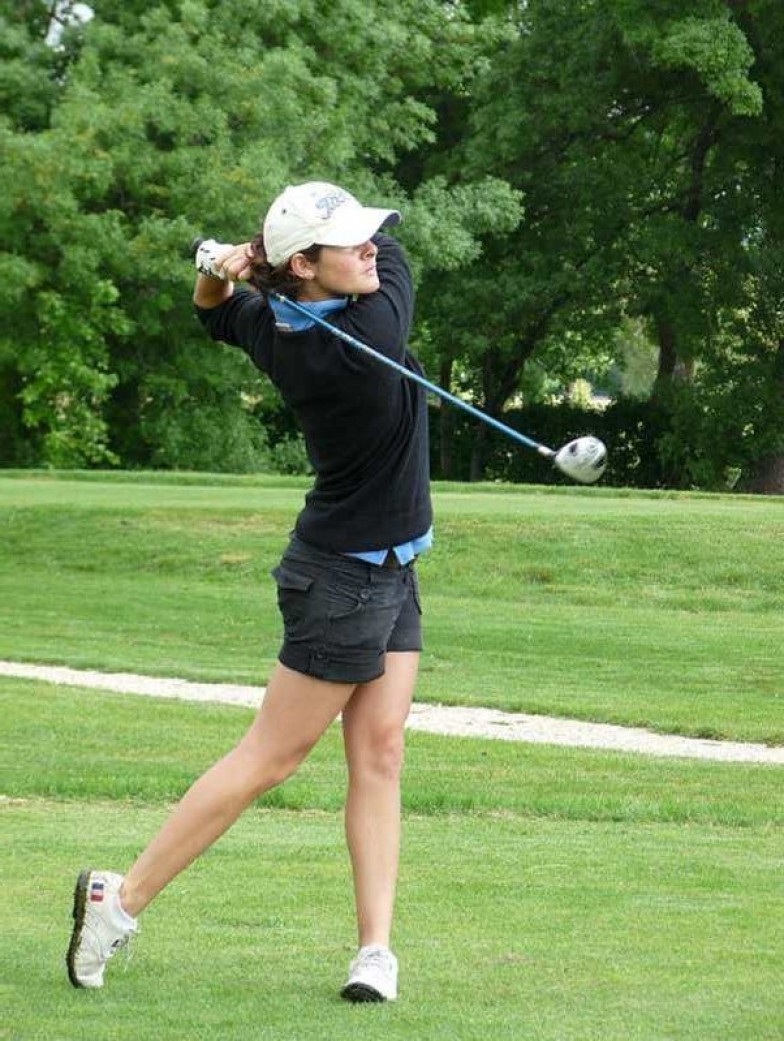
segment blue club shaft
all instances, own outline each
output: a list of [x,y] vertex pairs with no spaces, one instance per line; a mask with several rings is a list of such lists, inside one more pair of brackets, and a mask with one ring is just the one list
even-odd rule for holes
[[328,322],[299,303],[276,292],[275,298],[284,303],[342,340],[352,347],[394,370],[406,378],[422,386],[428,391],[453,405],[525,446],[534,449],[545,457],[552,458],[556,453],[546,446],[528,437],[454,395],[415,372],[409,369]]

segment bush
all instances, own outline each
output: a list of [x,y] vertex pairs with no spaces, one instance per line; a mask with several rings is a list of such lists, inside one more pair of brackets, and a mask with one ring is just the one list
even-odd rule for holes
[[[609,462],[603,483],[618,487],[637,487],[654,488],[670,486],[677,477],[666,472],[661,453],[661,445],[671,426],[672,420],[667,408],[653,401],[619,399],[604,410],[583,407],[570,403],[551,405],[538,404],[522,409],[513,409],[504,414],[503,422],[534,440],[556,449],[576,437],[588,434],[596,435],[607,445]],[[558,484],[565,479],[533,451],[517,445],[502,433],[487,428],[484,479],[515,483]],[[431,462],[433,477],[469,481],[471,456],[478,422],[460,412],[452,417],[453,438],[452,443],[453,473],[445,476],[440,470],[440,405],[431,406]]]

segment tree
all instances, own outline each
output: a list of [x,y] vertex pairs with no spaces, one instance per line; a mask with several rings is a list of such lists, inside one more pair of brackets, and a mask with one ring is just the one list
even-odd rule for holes
[[[7,388],[22,382],[23,422],[37,440],[40,459],[60,465],[121,462],[127,465],[196,465],[223,457],[228,466],[253,466],[252,427],[247,402],[263,395],[262,383],[239,358],[205,342],[191,315],[188,243],[198,231],[234,240],[250,235],[266,205],[288,180],[336,179],[359,194],[406,208],[406,193],[393,179],[397,157],[432,138],[434,117],[426,92],[459,84],[477,46],[476,33],[459,6],[424,1],[335,4],[326,19],[319,4],[188,0],[155,4],[95,2],[91,21],[70,24],[51,54],[56,73],[33,118],[13,110],[4,126],[0,220],[5,246],[0,268],[14,273],[5,303],[15,311],[14,331],[0,345]],[[502,182],[483,177],[479,185],[465,184],[456,198],[437,180],[413,186],[410,211],[418,216],[409,240],[417,272],[430,265],[455,266],[476,253],[475,233],[517,220],[518,200]],[[15,24],[27,47],[47,56],[45,5],[32,3],[15,12]],[[478,203],[491,198],[492,218]],[[429,211],[435,205],[443,211],[437,222]]]
[[[712,328],[717,307],[742,296],[743,241],[750,225],[750,208],[738,199],[725,205],[720,223],[712,214],[735,189],[735,171],[716,160],[718,145],[760,113],[763,95],[749,75],[754,53],[727,6],[714,0],[700,0],[684,15],[681,4],[622,0],[565,4],[549,0],[532,0],[524,6],[510,6],[515,31],[473,84],[469,129],[455,157],[455,167],[474,179],[482,173],[499,175],[524,193],[525,219],[515,233],[488,243],[482,273],[457,274],[440,294],[429,294],[428,320],[435,342],[447,344],[443,358],[454,356],[456,341],[446,330],[457,325],[461,331],[457,350],[470,360],[478,400],[495,415],[516,392],[532,357],[567,380],[574,375],[575,362],[591,365],[591,360],[558,348],[558,343],[607,344],[623,315],[648,315],[660,342],[658,393],[682,364],[690,366]],[[481,473],[481,434],[478,430],[474,475]]]
[[739,327],[737,341],[746,362],[734,396],[748,403],[748,411],[739,411],[737,399],[731,403],[732,413],[747,421],[746,458],[743,462],[741,486],[754,491],[784,494],[784,215],[780,206],[784,185],[784,72],[781,61],[781,41],[784,36],[784,9],[774,0],[731,0],[731,8],[754,53],[753,74],[762,91],[764,104],[760,119],[745,123],[734,149],[737,193],[753,202],[744,243],[749,260],[746,270],[746,304],[734,317]]
[[[188,243],[196,233],[243,239],[284,182],[316,177],[337,180],[362,196],[404,209],[402,233],[420,285],[416,346],[442,383],[494,414],[612,367],[620,327],[646,331],[658,350],[654,400],[657,447],[670,484],[716,486],[739,469],[747,487],[780,488],[781,455],[782,143],[784,136],[783,7],[774,0],[616,0],[401,0],[344,0],[331,6],[256,0],[95,0],[90,21],[77,17],[78,3],[0,0],[1,54],[0,308],[13,318],[0,338],[1,461],[248,468],[263,464],[268,449],[253,412],[270,413],[268,388],[236,354],[206,344],[191,315]],[[471,474],[483,474],[486,427],[475,430]],[[450,457],[450,410],[443,409],[440,443],[446,473]]]

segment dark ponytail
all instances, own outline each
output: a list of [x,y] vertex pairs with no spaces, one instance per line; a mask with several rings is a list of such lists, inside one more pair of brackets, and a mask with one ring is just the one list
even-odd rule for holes
[[[252,258],[250,262],[251,273],[247,282],[258,290],[266,300],[271,293],[278,293],[297,300],[300,290],[302,280],[291,271],[288,261],[274,268],[267,260],[263,242],[263,236],[260,232],[251,242]],[[299,252],[311,262],[316,262],[322,249],[321,245],[313,245]]]

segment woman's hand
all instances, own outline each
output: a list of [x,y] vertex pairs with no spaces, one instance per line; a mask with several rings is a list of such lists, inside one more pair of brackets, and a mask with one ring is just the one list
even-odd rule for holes
[[196,254],[196,265],[198,273],[194,290],[193,299],[196,305],[203,308],[212,308],[220,305],[232,295],[234,282],[247,279],[251,271],[250,264],[253,254],[250,242],[234,245],[218,243],[213,240],[206,240],[200,244]]
[[253,253],[250,241],[236,245],[230,246],[216,254],[214,265],[221,277],[226,280],[234,282],[247,280],[251,273],[250,263],[253,258]]

